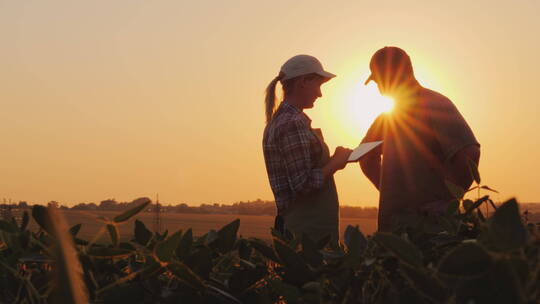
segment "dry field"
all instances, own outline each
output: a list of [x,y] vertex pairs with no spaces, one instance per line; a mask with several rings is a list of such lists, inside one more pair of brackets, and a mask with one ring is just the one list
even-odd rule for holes
[[[240,219],[240,229],[239,234],[245,237],[255,237],[268,240],[271,238],[270,229],[273,225],[275,219],[271,216],[232,215],[214,214],[193,214],[171,213],[161,213],[162,231],[166,229],[170,232],[175,231],[180,229],[185,230],[192,227],[194,235],[198,236],[207,232],[211,229],[218,229],[224,225],[238,218]],[[97,241],[106,241],[108,237],[103,222],[99,217],[105,217],[111,219],[121,211],[86,211],[64,210],[62,213],[70,226],[81,223],[82,226],[78,236],[83,239],[90,240],[97,237]],[[154,219],[154,213],[148,213],[144,212],[137,215],[134,219],[122,224],[118,227],[122,241],[132,239],[135,219],[143,221],[150,230],[155,230]],[[367,235],[373,233],[376,229],[377,219],[361,218],[342,218],[340,222],[341,236],[347,225],[359,225],[362,232]],[[37,229],[35,223],[31,222],[30,229]]]

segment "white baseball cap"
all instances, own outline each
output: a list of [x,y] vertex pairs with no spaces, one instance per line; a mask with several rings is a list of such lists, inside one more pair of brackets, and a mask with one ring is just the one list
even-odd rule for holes
[[318,59],[312,56],[308,55],[296,55],[285,62],[282,66],[280,71],[284,74],[284,77],[280,80],[283,81],[296,77],[304,75],[313,74],[317,74],[325,78],[330,79],[337,76],[324,70],[322,65]]

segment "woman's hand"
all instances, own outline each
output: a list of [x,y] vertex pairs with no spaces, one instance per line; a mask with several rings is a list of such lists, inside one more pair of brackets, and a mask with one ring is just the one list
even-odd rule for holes
[[336,172],[338,170],[339,170],[343,169],[346,165],[349,157],[353,150],[341,146],[337,146],[339,147],[336,147],[335,151],[330,161],[335,163]]
[[329,161],[322,169],[324,176],[327,177],[331,176],[337,171],[343,169],[346,165],[348,159],[353,150],[339,146],[338,146]]

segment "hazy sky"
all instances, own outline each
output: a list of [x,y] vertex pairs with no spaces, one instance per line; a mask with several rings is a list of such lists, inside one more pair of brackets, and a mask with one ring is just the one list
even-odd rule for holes
[[[501,191],[496,200],[515,196],[522,201],[540,201],[539,121],[540,23],[540,1],[325,1],[10,1],[0,0],[0,138],[2,142],[0,197],[39,203],[55,200],[69,204],[113,198],[122,201],[159,194],[162,201],[173,203],[229,203],[240,200],[273,199],[265,171],[261,142],[264,125],[263,90],[285,60],[294,55],[303,53],[317,56],[327,69],[339,76],[323,86],[323,96],[308,112],[315,127],[321,127],[332,151],[337,145],[355,147],[381,108],[374,85],[363,87],[371,54],[384,45],[400,46],[410,54],[417,76],[423,84],[444,94],[452,99],[473,129],[482,146],[481,171],[484,183]],[[361,173],[356,163],[335,175],[341,204],[376,205],[378,194]]]

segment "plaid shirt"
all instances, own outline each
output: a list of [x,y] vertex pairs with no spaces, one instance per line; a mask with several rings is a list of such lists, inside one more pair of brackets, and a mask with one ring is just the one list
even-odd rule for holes
[[324,178],[321,168],[317,167],[322,151],[321,143],[311,129],[311,121],[303,112],[287,103],[282,102],[271,121],[264,129],[263,148],[266,167],[270,183],[276,202],[278,214],[282,214],[294,199],[298,195],[306,193],[322,187],[324,183]]

